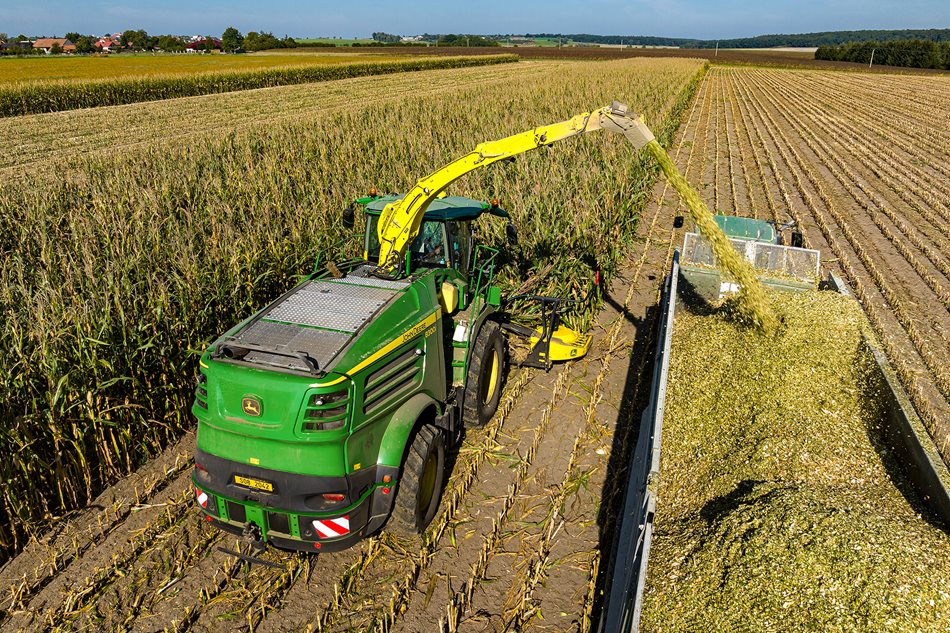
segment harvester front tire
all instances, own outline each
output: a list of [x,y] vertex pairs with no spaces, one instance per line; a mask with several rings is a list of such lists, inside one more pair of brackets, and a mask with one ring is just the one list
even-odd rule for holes
[[441,430],[426,423],[418,429],[406,457],[401,478],[398,484],[392,515],[389,524],[390,531],[403,536],[411,536],[421,533],[432,520],[439,506],[445,473],[445,437]]
[[505,341],[499,325],[492,321],[486,321],[482,326],[473,345],[467,375],[463,409],[463,422],[465,427],[470,428],[483,426],[490,420],[497,410],[499,404],[505,370]]

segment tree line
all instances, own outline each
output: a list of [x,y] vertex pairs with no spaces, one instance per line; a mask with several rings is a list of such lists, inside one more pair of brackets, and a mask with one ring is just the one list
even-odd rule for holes
[[718,43],[719,48],[754,48],[785,47],[816,47],[854,42],[881,42],[915,40],[927,40],[937,42],[950,41],[950,29],[904,29],[902,30],[867,30],[822,32],[799,34],[786,34],[764,35],[754,37],[723,40],[708,40],[700,41],[695,44],[695,48],[713,48]]
[[927,40],[937,42],[950,41],[950,29],[904,29],[900,30],[869,30],[821,32],[798,34],[771,34],[744,38],[700,40],[699,39],[647,36],[621,35],[563,34],[542,33],[524,34],[525,38],[562,38],[580,43],[609,44],[615,45],[620,44],[655,46],[677,46],[683,48],[732,48],[808,47],[843,44],[850,42],[880,42],[910,40]]
[[836,46],[820,46],[815,53],[815,59],[823,60],[871,63],[873,53],[873,63],[883,65],[920,68],[950,69],[950,42],[940,42],[916,39],[917,40],[891,41],[851,42]]

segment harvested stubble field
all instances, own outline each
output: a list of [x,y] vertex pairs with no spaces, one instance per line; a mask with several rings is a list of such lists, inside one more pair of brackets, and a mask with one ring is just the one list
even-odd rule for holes
[[[21,455],[3,475],[8,548],[32,526],[54,522],[0,573],[8,592],[1,603],[3,629],[253,630],[429,630],[442,618],[447,629],[588,627],[597,599],[599,519],[614,426],[621,423],[629,351],[635,331],[624,305],[653,303],[656,274],[640,254],[608,296],[608,310],[595,317],[595,345],[589,358],[546,374],[515,370],[509,377],[501,409],[487,427],[469,434],[456,458],[440,512],[423,539],[400,540],[385,533],[341,554],[308,557],[271,551],[266,556],[286,569],[246,568],[215,549],[232,540],[208,528],[192,508],[188,470],[193,438],[189,435],[97,498],[88,509],[55,521],[65,508],[87,505],[100,489],[177,439],[187,427],[196,351],[218,332],[288,286],[293,274],[306,271],[320,249],[338,255],[343,232],[337,209],[372,185],[397,190],[481,140],[495,138],[620,98],[643,112],[659,138],[668,144],[705,66],[685,59],[517,66],[455,90],[407,95],[309,116],[225,132],[226,124],[181,143],[144,143],[120,161],[110,156],[69,164],[57,172],[33,171],[5,186],[0,201],[4,258],[2,358],[8,451]],[[500,196],[519,228],[522,250],[512,253],[508,284],[547,270],[533,285],[540,292],[564,292],[591,278],[593,262],[614,273],[628,253],[655,169],[621,140],[603,134],[526,156],[513,166],[469,177],[455,191],[480,197]],[[503,242],[502,226],[486,224],[480,232],[488,243]]]
[[[421,56],[442,55],[487,55],[502,52],[514,53],[523,59],[602,60],[612,60],[636,58],[680,58],[705,59],[713,64],[734,65],[750,65],[789,68],[805,68],[825,70],[841,69],[867,73],[890,73],[949,76],[947,71],[938,69],[922,69],[884,66],[876,64],[869,69],[867,63],[843,62],[815,59],[813,52],[774,48],[766,49],[736,49],[646,48],[598,46],[564,47],[544,46],[498,47],[382,47],[373,49],[381,54]],[[297,54],[322,52],[327,49],[293,49]],[[351,49],[341,48],[341,52]]]

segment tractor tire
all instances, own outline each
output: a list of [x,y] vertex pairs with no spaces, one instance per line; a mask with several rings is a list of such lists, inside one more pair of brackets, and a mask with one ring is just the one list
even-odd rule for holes
[[421,533],[432,520],[439,506],[445,474],[445,436],[441,430],[429,424],[425,424],[418,429],[408,451],[403,467],[402,475],[397,487],[393,510],[389,524],[389,530],[399,535],[410,536]]
[[498,408],[505,371],[506,354],[504,337],[498,324],[492,321],[486,321],[482,326],[472,347],[466,383],[463,408],[463,423],[466,428],[482,427],[489,421]]

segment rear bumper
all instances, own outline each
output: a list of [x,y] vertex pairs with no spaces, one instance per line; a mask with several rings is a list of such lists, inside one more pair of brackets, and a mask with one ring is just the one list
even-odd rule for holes
[[[192,477],[196,501],[208,520],[221,529],[240,536],[248,527],[259,533],[262,540],[279,548],[311,552],[337,551],[347,548],[381,528],[391,512],[398,469],[384,466],[374,467],[343,477],[324,477],[293,474],[254,467],[215,457],[199,450],[196,454],[196,462],[201,468],[196,468]],[[274,484],[272,493],[250,489],[235,484],[235,475]],[[345,494],[344,500],[338,503],[324,502],[321,495],[326,493]]]
[[[372,523],[379,523],[374,529],[366,529],[372,526],[363,517],[363,527],[334,538],[323,538],[299,539],[289,535],[284,535],[271,531],[264,538],[264,543],[271,545],[280,549],[312,553],[334,552],[344,550],[354,545],[380,527],[386,518]],[[205,511],[206,516],[212,525],[226,532],[239,536],[244,536],[244,526],[210,515]],[[355,518],[351,514],[349,518]],[[366,506],[370,504],[362,504]]]

